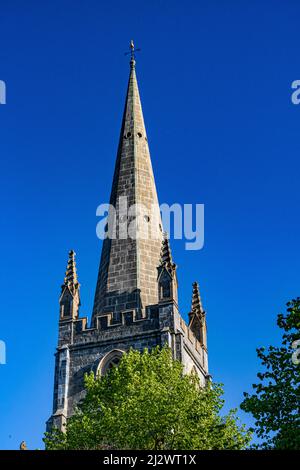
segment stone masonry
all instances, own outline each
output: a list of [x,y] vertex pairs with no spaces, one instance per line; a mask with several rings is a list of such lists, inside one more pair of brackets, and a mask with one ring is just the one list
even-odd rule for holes
[[[178,293],[176,265],[173,261],[169,241],[163,230],[159,212],[159,207],[136,76],[132,43],[132,55],[130,63],[130,73],[111,193],[110,202],[116,209],[116,221],[114,226],[118,235],[122,229],[121,224],[130,223],[134,236],[110,238],[110,229],[103,244],[91,323],[84,317],[79,317],[80,297],[80,285],[77,278],[75,251],[70,251],[65,279],[62,287],[60,299],[59,335],[55,361],[53,412],[47,423],[48,430],[54,426],[63,429],[66,421],[84,395],[83,379],[86,372],[92,371],[96,374],[103,374],[112,366],[117,364],[122,354],[132,348],[140,350],[168,344],[175,359],[182,361],[186,373],[194,372],[198,374],[203,386],[208,378],[208,363],[205,313],[203,309],[197,283],[193,284],[192,306],[187,325],[178,311]],[[144,213],[130,212],[126,220],[122,219],[120,206],[125,198],[129,207],[136,204],[143,204]],[[149,233],[150,227],[154,235],[149,239],[140,235]]]

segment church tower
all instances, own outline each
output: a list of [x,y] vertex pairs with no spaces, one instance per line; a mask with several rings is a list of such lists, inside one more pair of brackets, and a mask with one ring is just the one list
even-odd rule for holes
[[174,359],[182,361],[186,373],[197,372],[204,386],[208,376],[206,321],[197,283],[193,285],[192,305],[188,324],[183,320],[178,308],[178,290],[176,265],[173,261],[168,236],[163,231],[156,189],[135,69],[134,47],[131,41],[130,72],[109,205],[115,209],[109,212],[106,234],[103,244],[91,322],[87,318],[79,316],[80,298],[80,285],[78,281],[74,251],[70,251],[67,269],[59,301],[60,306],[58,347],[56,352],[53,409],[53,413],[47,423],[48,430],[54,426],[63,429],[65,421],[73,412],[76,405],[84,396],[84,374],[92,371],[96,374],[103,374],[120,360],[122,354],[132,348],[140,350],[166,345],[170,346]]

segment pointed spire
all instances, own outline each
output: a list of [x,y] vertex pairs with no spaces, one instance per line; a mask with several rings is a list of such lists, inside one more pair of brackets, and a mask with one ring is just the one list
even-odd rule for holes
[[[122,311],[132,309],[144,314],[146,306],[157,304],[158,300],[157,283],[157,267],[160,261],[162,230],[158,200],[143,115],[135,68],[134,54],[136,50],[132,41],[131,50],[130,72],[118,148],[111,193],[110,204],[115,208],[116,232],[116,238],[107,237],[103,242],[101,258],[95,296],[93,315],[109,312],[113,312],[115,322],[120,321]],[[127,236],[119,237],[120,214],[123,210],[122,204],[125,199],[128,211],[131,210],[131,220],[127,211]],[[143,207],[144,213],[136,224],[131,223],[132,219],[138,220],[132,210],[136,206]],[[150,229],[150,236],[142,238],[139,233]]]
[[203,347],[207,349],[207,339],[206,320],[206,316],[202,304],[199,290],[199,286],[197,282],[194,282],[193,285],[192,302],[191,311],[189,314],[189,327]]
[[203,311],[203,309],[200,294],[199,290],[199,286],[197,282],[194,282],[193,284],[192,303],[191,311],[193,312],[202,313]]
[[172,256],[168,235],[165,231],[163,235],[163,236],[161,252],[160,259],[160,266],[164,266],[170,271],[171,271],[176,268],[176,264],[174,263],[173,262]]
[[72,292],[76,286],[78,286],[77,272],[76,265],[76,261],[75,259],[76,253],[72,250],[69,251],[69,256],[65,275],[63,287],[68,286],[71,291]]

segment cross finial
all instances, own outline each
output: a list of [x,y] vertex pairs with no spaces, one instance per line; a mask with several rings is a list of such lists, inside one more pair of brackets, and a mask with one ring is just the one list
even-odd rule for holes
[[130,51],[125,53],[125,55],[126,55],[130,54],[131,58],[130,63],[131,67],[134,67],[135,65],[135,53],[140,51],[141,49],[138,48],[137,50],[135,47],[134,42],[131,38],[130,45]]

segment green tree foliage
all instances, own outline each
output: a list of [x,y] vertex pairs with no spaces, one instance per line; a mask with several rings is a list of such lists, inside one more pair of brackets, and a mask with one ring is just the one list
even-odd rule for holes
[[256,374],[261,382],[253,385],[255,392],[252,396],[244,392],[245,398],[241,406],[244,411],[252,413],[255,419],[255,430],[262,443],[259,447],[270,449],[300,449],[300,367],[295,348],[300,338],[300,297],[288,303],[286,315],[278,314],[277,324],[283,331],[281,348],[270,346],[266,351],[264,347],[257,349],[257,354],[266,371]]
[[55,429],[44,438],[47,449],[144,449],[148,450],[179,449],[241,449],[246,447],[250,439],[249,433],[237,423],[236,410],[231,410],[227,416],[220,417],[219,413],[223,405],[221,386],[210,384],[204,388],[199,387],[199,378],[194,374],[184,375],[182,363],[172,360],[171,352],[167,348],[157,349],[149,353],[146,349],[143,353],[133,350],[123,356],[118,366],[113,368],[103,377],[95,378],[93,374],[85,376],[86,396],[73,416],[68,419],[65,434]]

